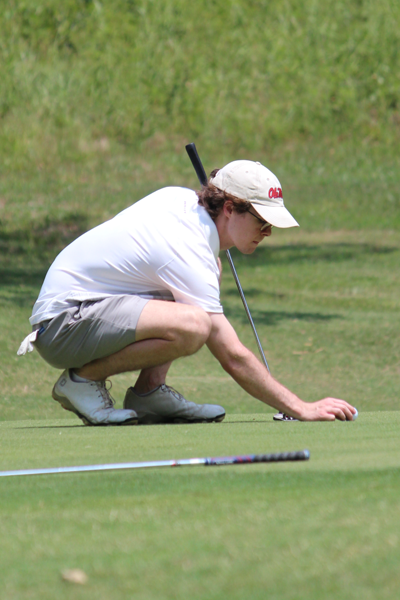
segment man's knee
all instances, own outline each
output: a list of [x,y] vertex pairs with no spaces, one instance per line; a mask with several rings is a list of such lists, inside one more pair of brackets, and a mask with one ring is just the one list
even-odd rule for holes
[[211,331],[211,319],[207,313],[199,307],[178,303],[174,303],[152,300],[144,308],[139,319],[136,331],[136,341],[158,338],[171,342],[178,346],[180,355],[192,354],[201,348],[207,340]]
[[211,320],[208,314],[202,309],[198,307],[188,306],[181,320],[179,335],[183,353],[188,355],[196,352],[206,343],[211,331]]

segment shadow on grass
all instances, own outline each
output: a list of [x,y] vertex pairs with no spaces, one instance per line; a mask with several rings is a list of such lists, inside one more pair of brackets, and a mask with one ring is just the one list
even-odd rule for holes
[[[267,298],[278,300],[282,300],[286,298],[287,294],[271,292],[258,288],[252,288],[246,286],[245,293],[245,297],[254,297],[258,296],[262,293],[263,298],[269,297]],[[238,291],[236,287],[231,289],[224,289],[222,295],[225,296],[229,296],[238,297]]]
[[40,267],[32,267],[28,261],[25,267],[18,267],[10,266],[4,267],[0,266],[0,302],[3,306],[11,304],[21,308],[32,307],[37,298],[41,286],[45,277],[48,267],[50,263],[46,261],[46,266]]
[[48,266],[38,267],[34,267],[28,264],[24,267],[10,265],[5,267],[0,266],[0,294],[2,288],[10,286],[16,286],[22,284],[25,286],[40,286],[47,271]]
[[385,255],[400,251],[394,247],[378,246],[373,244],[363,243],[342,243],[331,243],[315,245],[297,244],[290,244],[282,246],[267,246],[258,248],[252,255],[243,255],[234,248],[231,252],[236,265],[244,264],[248,267],[264,266],[271,264],[284,266],[306,262],[311,263],[326,262],[335,263],[353,260],[359,260],[376,255]]
[[[343,315],[335,314],[324,314],[317,312],[282,311],[264,311],[251,309],[251,313],[253,318],[256,323],[268,326],[276,325],[283,321],[321,322],[327,322],[336,319],[344,319]],[[243,323],[247,323],[247,316],[243,308],[244,307],[234,308],[224,305],[224,313],[228,319],[232,319]],[[246,289],[246,296],[249,295]],[[237,291],[233,292],[237,295]]]
[[[271,425],[275,424],[270,413],[265,419],[257,418],[256,421],[252,419],[229,421],[222,421],[217,424],[222,427],[229,425],[247,424],[266,423]],[[44,429],[54,429],[77,428],[87,428],[87,426],[78,423],[77,425],[56,425],[24,426],[16,427],[13,429],[25,429],[29,430]],[[144,424],[132,425],[132,427],[146,428],[151,427],[177,426],[200,425],[211,425],[211,423],[173,423],[162,423]],[[96,427],[102,427],[100,424]]]
[[87,427],[85,425],[81,423],[80,425],[79,423],[75,425],[54,425],[26,426],[16,427],[13,429],[25,429],[29,430],[38,429],[54,429],[75,428],[83,428]]
[[[87,230],[88,226],[87,214],[66,214],[58,219],[47,217],[43,223],[24,226],[18,229],[8,229],[5,223],[0,223],[0,299],[6,303],[11,302],[19,306],[31,305],[35,300],[50,264],[62,249]],[[335,263],[356,260],[362,260],[377,254],[384,255],[398,252],[398,248],[388,247],[379,247],[373,244],[329,243],[317,245],[293,244],[275,247],[260,247],[254,254],[244,256],[235,249],[231,252],[238,270],[243,266],[246,270],[258,267],[267,267],[272,264],[284,267],[293,264],[326,262]],[[263,324],[274,325],[283,320],[322,321],[340,317],[336,315],[326,315],[319,313],[311,313],[276,311],[254,311],[254,316]],[[247,288],[245,294],[250,297],[260,294],[276,299],[284,299],[284,295],[253,288]],[[246,320],[241,311],[227,307],[226,316]],[[224,295],[230,296],[238,293],[233,289],[224,291]]]
[[0,252],[10,258],[20,256],[26,259],[48,259],[50,255],[53,257],[57,254],[66,246],[88,229],[88,217],[83,213],[64,214],[61,218],[46,217],[39,223],[28,223],[18,228],[8,226],[0,221]]
[[45,218],[42,223],[28,224],[16,229],[12,229],[0,221],[0,298],[2,302],[15,304],[22,307],[32,305],[36,299],[49,266],[60,251],[88,229],[88,220],[85,214],[68,214],[58,219]]

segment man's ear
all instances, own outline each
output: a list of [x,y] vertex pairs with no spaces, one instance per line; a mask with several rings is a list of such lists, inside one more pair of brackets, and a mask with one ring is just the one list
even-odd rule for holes
[[233,204],[231,200],[227,200],[224,202],[223,209],[224,215],[229,219],[234,211],[234,207]]

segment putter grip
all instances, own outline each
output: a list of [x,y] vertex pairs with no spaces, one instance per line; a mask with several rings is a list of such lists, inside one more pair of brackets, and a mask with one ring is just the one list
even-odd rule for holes
[[274,462],[291,461],[308,460],[310,455],[309,450],[303,450],[301,451],[291,452],[287,452],[271,454],[255,455],[253,462]]
[[308,460],[310,455],[309,450],[303,450],[301,451],[276,453],[253,455],[247,455],[223,457],[212,457],[205,459],[205,466],[217,466],[233,464],[265,463],[278,462],[295,461]]
[[207,176],[197,151],[196,147],[194,143],[191,143],[185,146],[187,153],[190,159],[198,177],[199,181],[202,186],[206,185],[208,180]]

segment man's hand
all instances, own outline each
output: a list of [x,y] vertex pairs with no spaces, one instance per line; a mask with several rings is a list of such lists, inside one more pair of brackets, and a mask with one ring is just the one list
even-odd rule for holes
[[356,414],[356,409],[343,400],[329,397],[316,402],[308,403],[304,403],[302,407],[302,413],[299,420],[310,421],[333,421],[336,419],[344,421],[346,420],[353,421],[353,415]]

